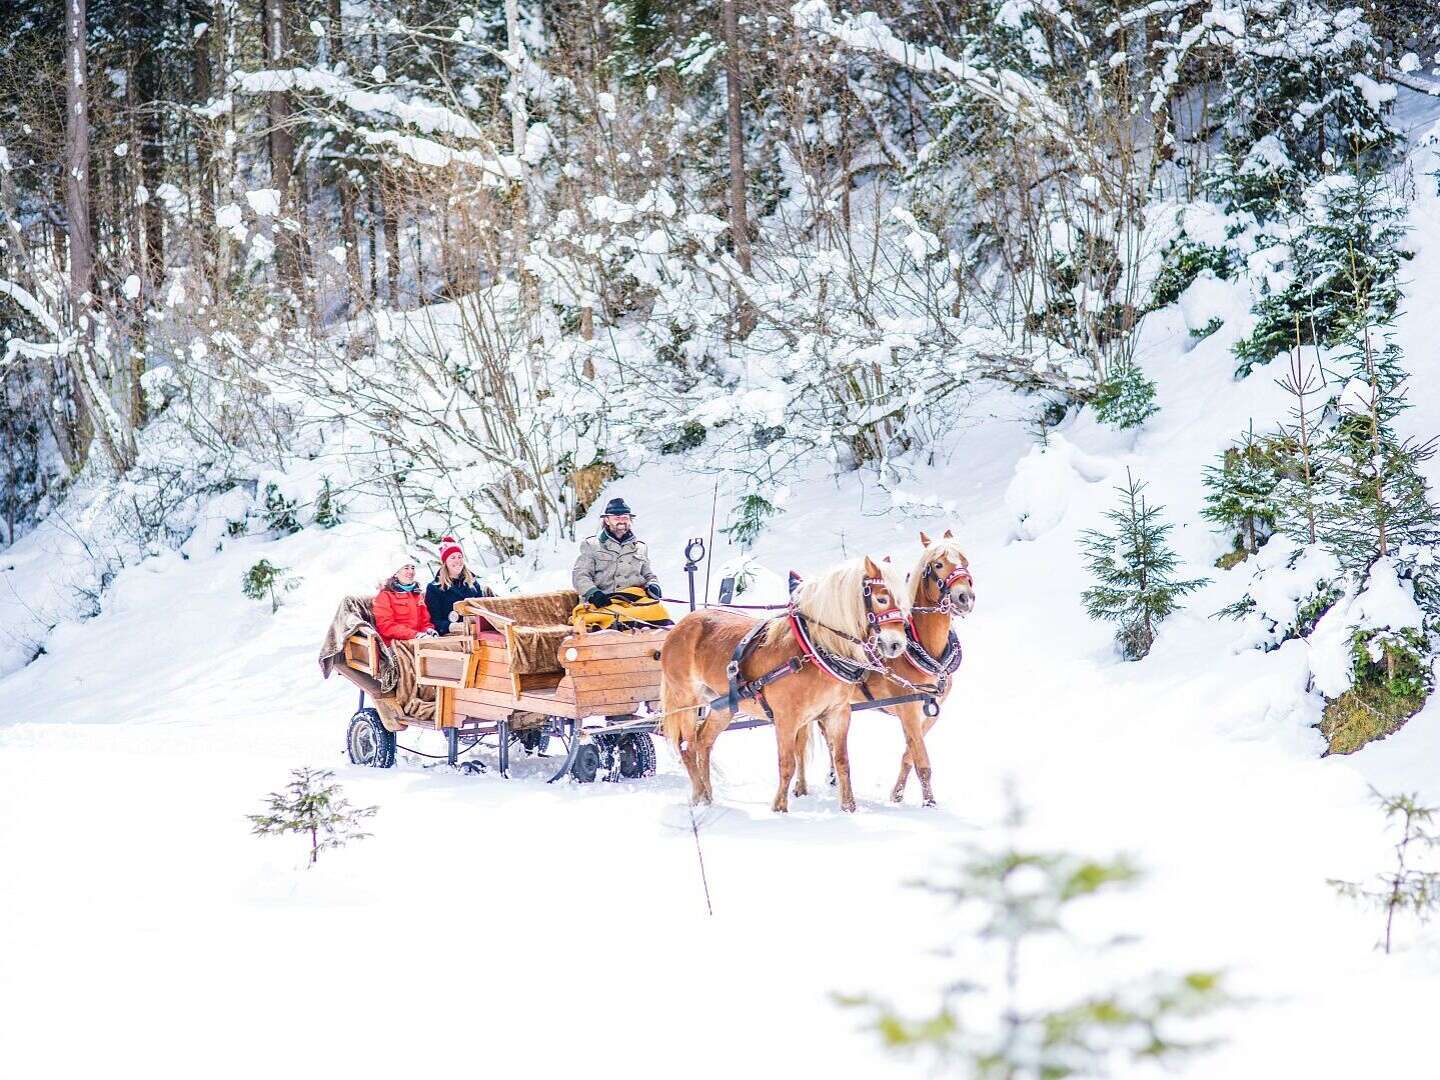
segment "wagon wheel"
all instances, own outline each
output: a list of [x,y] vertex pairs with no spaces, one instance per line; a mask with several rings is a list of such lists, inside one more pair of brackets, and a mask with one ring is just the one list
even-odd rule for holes
[[590,783],[594,781],[601,765],[599,749],[592,743],[586,742],[578,745],[574,751],[574,759],[570,767],[571,774],[578,783]]
[[631,779],[654,775],[657,763],[656,751],[652,737],[646,732],[632,732],[620,736],[616,746],[616,754],[619,776],[625,779]]
[[396,749],[396,735],[385,728],[376,709],[372,708],[362,708],[353,715],[350,721],[346,740],[349,759],[353,764],[379,768],[388,768],[394,766]]

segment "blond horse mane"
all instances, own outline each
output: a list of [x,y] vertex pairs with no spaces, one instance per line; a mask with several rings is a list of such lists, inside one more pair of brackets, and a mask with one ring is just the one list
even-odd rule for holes
[[969,567],[968,560],[963,551],[959,540],[951,538],[937,538],[931,540],[923,549],[920,557],[907,579],[910,583],[910,589],[905,593],[912,603],[920,602],[921,591],[924,586],[924,577],[927,565],[936,558],[943,556],[956,565]]
[[[827,626],[864,640],[868,632],[867,613],[863,590],[866,574],[865,557],[858,557],[834,566],[822,574],[801,584],[792,597],[798,611],[809,620],[812,639],[824,650],[858,661],[865,661],[865,656],[859,645],[832,632]],[[897,571],[887,563],[876,563],[896,604],[908,615],[911,603],[906,584]],[[765,644],[772,644],[788,631],[788,620],[776,619],[767,627]]]

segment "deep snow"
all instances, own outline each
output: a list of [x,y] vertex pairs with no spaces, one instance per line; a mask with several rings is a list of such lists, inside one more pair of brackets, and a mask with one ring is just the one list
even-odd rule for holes
[[[717,748],[719,806],[701,816],[714,918],[704,913],[682,771],[666,750],[658,777],[637,783],[545,786],[549,762],[519,762],[513,779],[462,776],[414,758],[385,773],[346,764],[341,737],[355,697],[348,683],[318,679],[316,646],[339,595],[373,588],[394,538],[366,519],[273,541],[243,538],[214,551],[225,510],[180,553],[154,557],[119,574],[97,618],[57,628],[40,658],[0,680],[0,1018],[0,1075],[31,1079],[143,1068],[149,1076],[439,1075],[768,1076],[801,1070],[850,1077],[914,1074],[830,1001],[833,990],[914,995],[947,967],[929,953],[945,937],[935,904],[902,883],[940,867],[958,839],[985,836],[1012,781],[1031,813],[1031,841],[1086,853],[1129,852],[1149,873],[1137,896],[1098,903],[1088,918],[1142,936],[1141,968],[1223,967],[1244,1002],[1223,1018],[1227,1044],[1179,1070],[1191,1077],[1421,1075],[1434,1070],[1429,1022],[1440,987],[1440,936],[1402,921],[1396,955],[1375,952],[1381,920],[1338,899],[1326,878],[1366,876],[1388,865],[1389,845],[1366,788],[1419,789],[1440,800],[1440,707],[1433,704],[1398,734],[1349,758],[1323,760],[1303,641],[1268,654],[1238,646],[1237,624],[1207,617],[1243,592],[1249,570],[1214,571],[1223,541],[1199,521],[1201,468],[1254,417],[1258,429],[1285,408],[1267,369],[1234,383],[1227,348],[1244,329],[1249,299],[1237,285],[1201,284],[1225,327],[1192,347],[1182,303],[1147,322],[1140,357],[1159,385],[1160,412],[1135,436],[1072,417],[1037,447],[1031,404],[997,392],[970,400],[942,453],[887,492],[864,474],[800,483],[752,556],[776,574],[863,552],[914,560],[917,530],[952,528],[969,545],[979,606],[960,628],[966,663],[931,744],[939,809],[885,802],[900,755],[898,725],[882,716],[857,717],[851,743],[860,812],[843,816],[826,789],[773,816],[774,743],[768,730],[728,733]],[[1213,578],[1164,628],[1150,658],[1124,665],[1078,601],[1086,580],[1074,536],[1100,522],[1128,465],[1166,507],[1186,575]],[[300,763],[334,768],[353,802],[379,805],[369,838],[304,870],[300,841],[251,837],[244,817]],[[681,547],[709,519],[711,483],[667,462],[613,486],[634,504],[670,595],[682,595]],[[1401,337],[1413,374],[1429,374],[1434,346],[1424,300],[1440,280],[1440,200],[1423,180],[1413,208],[1416,250]],[[15,630],[37,582],[63,582],[55,560],[80,558],[49,526],[6,552],[6,630]],[[263,555],[304,579],[277,615],[239,596],[241,572]],[[1440,430],[1440,380],[1416,378],[1412,429]],[[563,581],[573,547],[545,553],[522,588]],[[1097,966],[1044,972],[1055,984],[1084,986]],[[441,743],[411,736],[401,742],[437,753]],[[932,495],[953,510],[926,513]]]

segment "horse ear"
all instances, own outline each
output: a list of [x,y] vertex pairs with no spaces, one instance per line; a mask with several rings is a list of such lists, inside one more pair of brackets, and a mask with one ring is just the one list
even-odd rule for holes
[[922,529],[919,534],[922,545],[928,547],[931,542],[927,534]]
[[882,562],[886,564],[891,564],[891,556],[887,555],[883,557]]
[[946,539],[950,539],[954,537],[951,530],[947,528],[943,536]]
[[874,577],[878,577],[882,576],[879,568],[868,555],[865,560],[865,569],[867,576]]

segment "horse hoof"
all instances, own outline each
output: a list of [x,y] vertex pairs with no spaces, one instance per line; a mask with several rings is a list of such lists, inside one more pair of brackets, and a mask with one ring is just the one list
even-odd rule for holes
[[904,799],[904,794],[903,789],[898,789],[893,791],[892,792],[890,798],[892,803],[897,804],[903,803]]
[[841,809],[847,813],[852,813],[856,812],[857,806],[855,802],[851,801],[852,802],[845,802],[841,804]]
[[933,808],[937,806],[936,800],[932,797],[924,800],[922,805],[929,808]]

